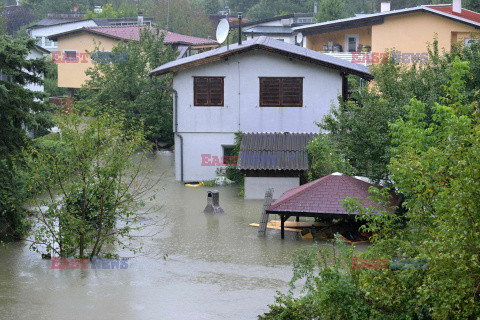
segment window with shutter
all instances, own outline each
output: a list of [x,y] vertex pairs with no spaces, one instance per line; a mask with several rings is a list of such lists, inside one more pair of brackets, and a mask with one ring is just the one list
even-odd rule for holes
[[280,78],[264,77],[260,77],[260,106],[269,107],[301,107],[303,103],[303,78],[291,77]]
[[224,106],[224,77],[194,77],[194,106]]

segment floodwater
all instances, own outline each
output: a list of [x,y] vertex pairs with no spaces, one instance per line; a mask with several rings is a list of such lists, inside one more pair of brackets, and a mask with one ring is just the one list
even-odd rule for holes
[[[53,270],[51,261],[41,259],[39,254],[30,251],[23,241],[11,244],[6,249],[0,248],[0,319],[237,319],[252,319],[268,310],[267,304],[273,303],[275,292],[288,290],[288,282],[292,275],[290,260],[293,251],[304,246],[311,246],[312,242],[300,240],[296,233],[286,232],[285,240],[281,240],[279,230],[268,230],[265,238],[257,238],[257,229],[248,225],[259,221],[263,200],[245,200],[237,196],[239,189],[233,186],[215,187],[220,193],[220,205],[225,210],[225,215],[209,216],[203,213],[206,202],[208,187],[189,188],[174,180],[173,169],[173,155],[167,151],[149,156],[151,164],[159,174],[164,174],[164,189],[157,194],[156,206],[161,208],[157,216],[165,223],[154,236],[143,238],[143,252],[129,260],[127,269],[101,269]],[[127,252],[122,252],[122,256],[133,256]]]

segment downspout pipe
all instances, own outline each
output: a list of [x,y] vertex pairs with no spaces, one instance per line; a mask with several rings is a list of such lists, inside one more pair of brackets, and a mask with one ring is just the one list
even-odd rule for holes
[[180,161],[181,177],[181,181],[184,182],[184,172],[183,167],[184,169],[183,158],[183,136],[178,133],[178,91],[170,87],[162,85],[163,84],[158,83],[153,80],[153,75],[150,75],[150,79],[153,84],[161,88],[169,91],[174,93],[174,112],[175,116],[174,121],[174,132],[176,136],[180,139]]

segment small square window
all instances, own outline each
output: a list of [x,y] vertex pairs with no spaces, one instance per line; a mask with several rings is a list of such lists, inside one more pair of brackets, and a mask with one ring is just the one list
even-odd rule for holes
[[54,44],[55,43],[51,40],[47,38],[45,38],[45,47],[52,47]]
[[224,106],[224,81],[223,77],[194,77],[194,106]]
[[77,51],[71,50],[64,50],[64,61],[69,62],[76,62],[78,58],[77,55]]
[[232,165],[236,165],[237,163],[238,158],[235,154],[235,146],[230,146],[226,145],[221,147],[223,147],[223,156],[222,160],[223,164],[227,165],[231,164]]

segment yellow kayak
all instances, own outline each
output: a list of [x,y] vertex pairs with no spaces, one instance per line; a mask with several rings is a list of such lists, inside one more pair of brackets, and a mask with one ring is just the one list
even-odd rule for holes
[[185,186],[190,187],[197,187],[204,186],[204,184],[205,183],[201,182],[197,184],[185,184]]

